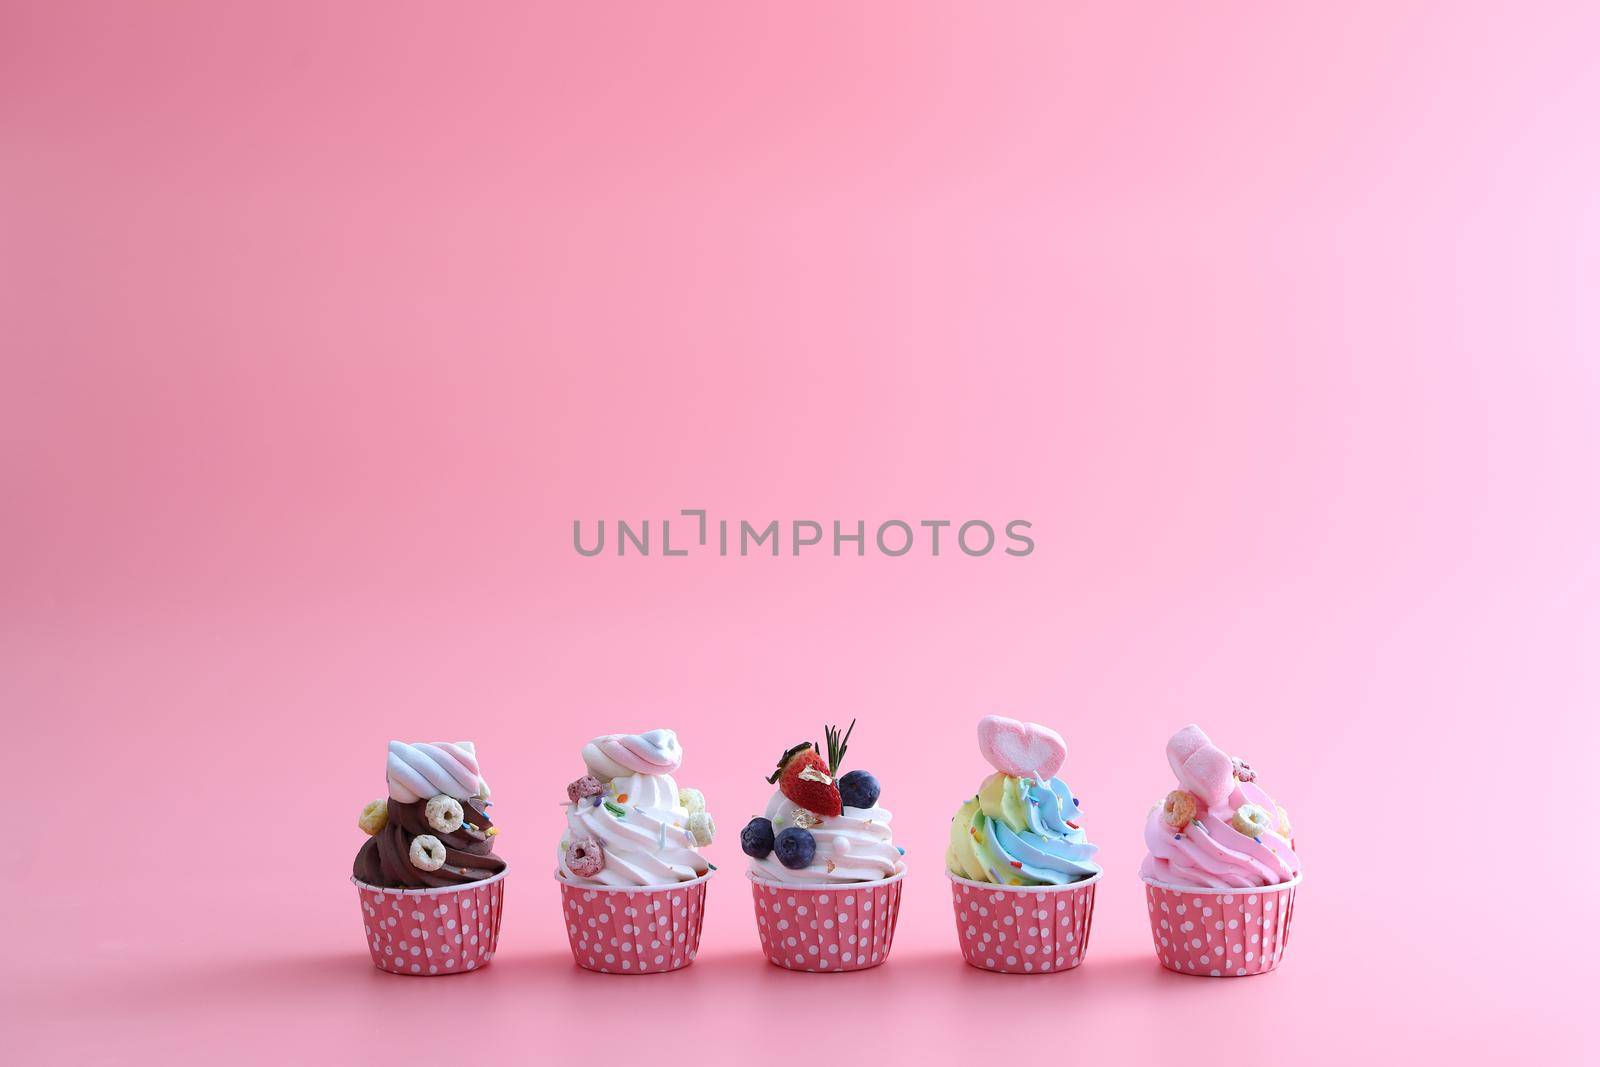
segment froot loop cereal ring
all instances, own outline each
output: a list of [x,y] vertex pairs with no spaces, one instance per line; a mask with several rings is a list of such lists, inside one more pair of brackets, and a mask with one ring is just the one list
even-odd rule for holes
[[358,818],[358,827],[369,836],[374,836],[383,831],[387,824],[387,798],[382,798],[372,801],[365,805]]
[[680,801],[689,815],[705,812],[707,810],[705,799],[701,791],[691,788],[680,789]]
[[464,820],[464,812],[460,803],[454,798],[442,794],[429,799],[425,809],[426,820],[431,827],[441,833],[452,833],[461,828]]
[[592,775],[585,775],[567,785],[567,793],[570,802],[575,803],[584,798],[598,796],[604,793],[604,787],[598,778]]
[[594,877],[605,867],[605,853],[599,842],[591,835],[582,835],[571,839],[567,845],[564,855],[564,862],[570,872],[579,877]]
[[714,821],[709,813],[702,810],[690,815],[687,821],[687,828],[697,845],[702,847],[711,844],[715,833]]
[[1182,790],[1174,790],[1167,795],[1161,807],[1163,823],[1176,830],[1182,830],[1194,819],[1197,809],[1196,798],[1189,792]]
[[1256,775],[1248,762],[1238,757],[1232,758],[1234,777],[1241,782],[1250,782],[1255,780]]
[[446,858],[445,846],[438,838],[431,835],[419,835],[413,839],[409,851],[409,859],[412,866],[421,871],[429,872],[437,870],[444,865]]
[[1245,803],[1236,809],[1231,820],[1231,826],[1247,836],[1258,837],[1262,834],[1272,832],[1276,821],[1274,816],[1261,807],[1252,803]]
[[1277,827],[1275,832],[1287,840],[1292,838],[1292,826],[1286,809],[1280,805],[1277,808]]

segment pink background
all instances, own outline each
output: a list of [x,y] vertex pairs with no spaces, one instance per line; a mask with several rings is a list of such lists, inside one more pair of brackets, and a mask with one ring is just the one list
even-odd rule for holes
[[[850,1063],[891,1051],[932,1063],[1000,1056],[1327,1062],[1354,1055],[1573,1060],[1585,1050],[1590,934],[1565,917],[1594,877],[1592,750],[1600,688],[1600,390],[1600,76],[1592,5],[1168,5],[1116,11],[1048,5],[726,5],[80,4],[8,2],[0,6],[0,696],[9,740],[3,996],[8,1051],[30,1061],[307,1058],[487,1062],[610,1041],[625,1022],[646,1054],[788,1057],[803,1039]],[[630,983],[573,969],[549,876],[563,790],[591,733],[674,726],[722,828],[701,959],[688,972]],[[1106,868],[1088,963],[1069,975],[1029,980],[982,974],[960,963],[941,864],[948,815],[984,774],[971,724],[996,710],[1057,725]],[[1172,977],[1155,965],[1137,877],[1144,812],[1172,786],[1161,743],[1191,718],[1252,763],[1293,812],[1308,873],[1282,970],[1236,983]],[[791,976],[761,962],[736,837],[784,746],[859,716],[851,763],[878,773],[912,867],[892,963],[855,977]],[[486,973],[442,982],[402,981],[370,966],[347,873],[388,737],[476,739],[497,792],[511,874],[501,953]],[[733,519],[1030,518],[1039,548],[1030,558],[581,559],[570,548],[571,520],[660,518],[696,506]]]

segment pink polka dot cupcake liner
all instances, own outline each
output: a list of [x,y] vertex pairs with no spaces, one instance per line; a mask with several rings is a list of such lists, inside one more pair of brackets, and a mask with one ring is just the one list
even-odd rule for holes
[[601,973],[632,975],[674,971],[691,965],[698,953],[704,915],[707,887],[712,871],[694,880],[659,888],[597,886],[570,882],[558,875],[564,920],[575,962],[582,968]]
[[1068,971],[1080,965],[1086,956],[1093,914],[1096,886],[1102,876],[1100,872],[1083,881],[1063,886],[1006,886],[969,880],[946,872],[952,887],[957,936],[965,962],[979,969],[1006,974],[1047,974]]
[[367,943],[373,963],[380,969],[395,974],[426,977],[468,973],[485,967],[493,960],[504,904],[504,871],[488,879],[462,886],[420,890],[402,890],[377,887],[352,879],[358,893]]
[[752,884],[757,927],[762,949],[770,963],[786,969],[815,973],[854,971],[876,967],[887,960],[892,945],[901,899],[905,870],[877,882],[800,885],[771,882],[747,874]]
[[1288,942],[1299,875],[1288,883],[1260,888],[1208,889],[1173,887],[1145,880],[1149,916],[1156,954],[1165,968],[1183,974],[1216,977],[1238,977],[1264,973],[1277,968]]

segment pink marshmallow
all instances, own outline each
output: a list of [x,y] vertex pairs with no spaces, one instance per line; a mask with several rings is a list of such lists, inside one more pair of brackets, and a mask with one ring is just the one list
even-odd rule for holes
[[1209,807],[1224,806],[1234,786],[1233,760],[1213,744],[1197,725],[1189,724],[1172,736],[1166,747],[1167,758],[1180,783]]
[[979,750],[986,760],[1000,772],[1015,777],[1036,776],[1046,781],[1054,777],[1064,761],[1067,751],[1065,742],[1057,732],[1040,725],[989,714],[979,721],[978,728]]

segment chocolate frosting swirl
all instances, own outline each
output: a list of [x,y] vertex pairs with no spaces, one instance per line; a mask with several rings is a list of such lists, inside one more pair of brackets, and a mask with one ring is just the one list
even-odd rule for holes
[[[494,826],[481,799],[471,798],[462,801],[466,817],[462,827],[451,833],[442,833],[430,826],[426,816],[427,800],[403,803],[390,797],[387,804],[388,820],[384,829],[363,844],[354,861],[352,874],[357,880],[373,886],[400,889],[434,888],[467,884],[492,877],[505,869],[506,862],[492,852],[494,837],[487,832]],[[445,863],[436,870],[424,871],[413,866],[408,856],[412,842],[418,835],[433,835],[445,846]]]

